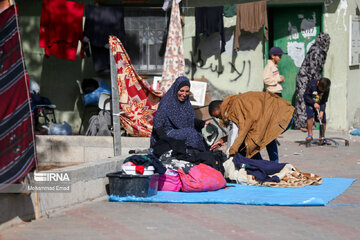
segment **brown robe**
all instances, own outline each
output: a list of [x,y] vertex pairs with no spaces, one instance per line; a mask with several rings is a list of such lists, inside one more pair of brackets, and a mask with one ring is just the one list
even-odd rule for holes
[[230,120],[237,124],[238,128],[238,136],[234,142],[230,149],[229,154],[233,155],[238,152],[242,143],[245,142],[246,153],[246,157],[250,158],[275,139],[287,128],[293,116],[294,108],[289,102],[278,96],[270,92],[248,92],[243,94],[233,95],[226,98],[221,105],[221,116],[223,122],[226,126]]

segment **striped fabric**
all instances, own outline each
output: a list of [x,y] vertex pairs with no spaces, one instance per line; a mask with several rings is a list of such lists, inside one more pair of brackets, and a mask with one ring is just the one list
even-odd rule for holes
[[25,76],[25,71],[23,62],[21,46],[19,40],[19,34],[17,26],[17,18],[14,6],[11,6],[0,14],[0,108],[0,184],[8,184],[17,182],[31,170],[36,163],[35,144],[31,115],[30,96],[28,88],[29,85],[28,80]]

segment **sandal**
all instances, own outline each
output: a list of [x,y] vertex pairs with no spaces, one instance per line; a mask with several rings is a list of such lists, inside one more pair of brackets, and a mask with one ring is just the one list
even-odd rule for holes
[[309,130],[306,128],[301,128],[299,129],[303,132],[307,132]]
[[313,136],[309,134],[306,138],[305,140],[308,141],[312,141],[313,140]]

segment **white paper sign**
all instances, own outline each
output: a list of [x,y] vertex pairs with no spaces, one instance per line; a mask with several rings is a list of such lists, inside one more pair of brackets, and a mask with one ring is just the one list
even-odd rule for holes
[[206,82],[194,81],[190,81],[191,83],[190,89],[191,95],[190,101],[193,106],[204,106],[205,104],[205,98],[207,86],[207,84]]
[[350,28],[349,35],[350,33],[349,40],[350,40],[349,45],[349,64],[350,66],[359,65],[360,63],[360,16],[356,16],[350,15]]

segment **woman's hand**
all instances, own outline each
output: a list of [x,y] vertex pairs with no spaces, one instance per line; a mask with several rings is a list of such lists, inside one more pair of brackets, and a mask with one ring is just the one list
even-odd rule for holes
[[206,127],[211,124],[210,121],[206,121],[204,125],[204,127]]
[[212,151],[213,150],[221,147],[224,146],[224,141],[222,138],[220,139],[216,142],[210,147],[210,151]]

